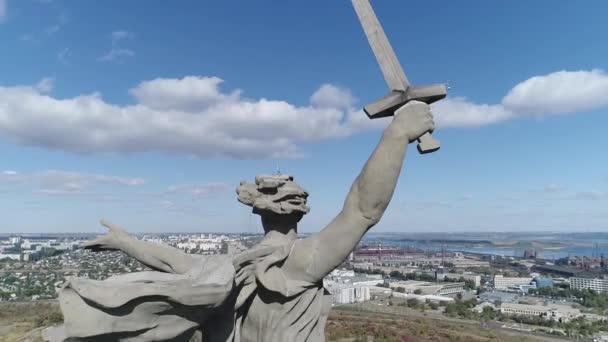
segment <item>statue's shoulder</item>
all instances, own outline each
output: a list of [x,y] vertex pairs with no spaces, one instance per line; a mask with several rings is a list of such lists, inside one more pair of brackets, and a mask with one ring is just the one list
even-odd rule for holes
[[235,274],[235,270],[233,264],[231,255],[221,254],[219,255],[193,255],[194,260],[194,264],[191,270],[191,276],[201,276],[210,282],[216,282],[220,283],[225,282],[230,282]]

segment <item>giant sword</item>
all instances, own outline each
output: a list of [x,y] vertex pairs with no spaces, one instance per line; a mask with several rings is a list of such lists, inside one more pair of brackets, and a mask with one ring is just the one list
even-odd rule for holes
[[[404,105],[409,101],[416,100],[430,104],[446,97],[446,84],[438,84],[427,86],[411,86],[368,0],[352,0],[353,5],[387,84],[389,88],[389,94],[382,98],[364,107],[364,111],[370,119],[392,116]],[[435,140],[428,131],[418,139],[418,151],[422,154],[437,151],[440,147],[440,142]]]

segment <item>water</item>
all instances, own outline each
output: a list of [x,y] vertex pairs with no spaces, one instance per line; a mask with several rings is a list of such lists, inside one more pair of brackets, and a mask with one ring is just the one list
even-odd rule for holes
[[[538,257],[545,259],[558,259],[570,256],[599,256],[603,254],[608,257],[608,246],[604,244],[597,247],[573,245],[558,249],[548,249],[542,250],[538,249],[536,250],[542,254]],[[498,248],[488,247],[480,248],[450,247],[449,245],[443,248],[448,251],[459,251],[495,255],[504,256],[523,257],[525,248]],[[370,238],[363,238],[367,242],[380,242],[384,245],[391,245],[404,247],[408,246],[418,248],[424,250],[441,250],[443,246],[413,241],[399,241],[394,239]],[[578,238],[575,242],[588,242]]]

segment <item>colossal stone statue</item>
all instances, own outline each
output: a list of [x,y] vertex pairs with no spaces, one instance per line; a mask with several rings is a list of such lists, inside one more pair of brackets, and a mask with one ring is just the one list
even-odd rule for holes
[[66,282],[59,298],[65,325],[48,329],[43,333],[46,341],[190,341],[196,338],[205,341],[264,341],[271,342],[300,341],[324,341],[324,327],[331,304],[329,296],[322,283],[324,277],[343,262],[367,231],[379,221],[390,201],[400,173],[408,144],[435,128],[428,104],[412,100],[396,112],[373,153],[354,182],[339,214],[318,233],[304,239],[297,240],[297,224],[308,211],[307,202],[308,193],[289,176],[279,175],[257,176],[254,184],[243,182],[237,188],[238,200],[253,208],[253,213],[260,215],[265,235],[258,245],[237,255],[190,255],[172,247],[144,242],[132,237],[115,225],[102,221],[110,234],[84,244],[86,248],[97,250],[120,250],[154,270],[116,276],[103,281],[73,278]]

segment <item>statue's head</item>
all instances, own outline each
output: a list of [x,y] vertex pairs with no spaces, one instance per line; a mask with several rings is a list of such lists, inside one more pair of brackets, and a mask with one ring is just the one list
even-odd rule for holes
[[296,217],[298,221],[304,215],[309,212],[310,208],[306,205],[308,194],[301,186],[294,181],[292,176],[286,175],[258,175],[255,179],[255,184],[242,181],[236,190],[239,202],[249,206],[253,207],[253,213],[258,214],[264,219],[266,217],[287,216]]

